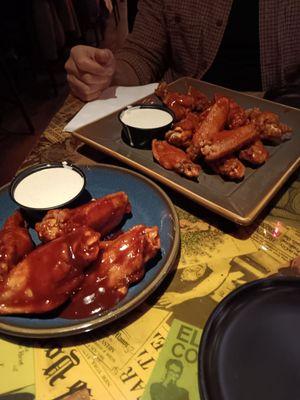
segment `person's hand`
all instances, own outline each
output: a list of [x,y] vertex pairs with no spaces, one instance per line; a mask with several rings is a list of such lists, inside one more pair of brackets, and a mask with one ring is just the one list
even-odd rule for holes
[[65,65],[65,68],[67,72],[67,79],[72,93],[77,97],[84,101],[90,101],[98,98],[102,91],[107,88],[110,84],[115,71],[115,59],[113,53],[108,49],[100,49],[88,46],[79,45],[71,48],[70,56]]

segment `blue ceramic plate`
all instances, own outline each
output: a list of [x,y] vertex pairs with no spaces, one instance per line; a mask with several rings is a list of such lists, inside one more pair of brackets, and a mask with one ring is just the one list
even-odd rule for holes
[[[51,337],[66,336],[89,331],[104,325],[124,315],[142,303],[159,285],[171,269],[177,257],[180,242],[178,218],[174,206],[166,194],[154,183],[141,175],[123,168],[107,165],[103,165],[95,167],[86,167],[82,169],[86,176],[86,188],[92,197],[100,197],[113,192],[124,191],[128,194],[132,207],[132,217],[126,220],[121,230],[126,230],[137,224],[144,224],[149,226],[158,225],[161,241],[161,256],[155,264],[148,269],[143,280],[131,287],[125,298],[112,309],[100,314],[84,319],[65,319],[57,315],[39,317],[17,316],[0,316],[0,331],[6,333],[17,336],[42,338]],[[9,196],[8,185],[0,189],[0,225],[2,226],[6,218],[17,208]],[[32,238],[37,242],[35,231],[31,230]]]

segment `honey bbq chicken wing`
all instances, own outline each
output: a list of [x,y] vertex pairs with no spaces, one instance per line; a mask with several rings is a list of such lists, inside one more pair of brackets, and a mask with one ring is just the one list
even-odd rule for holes
[[99,240],[100,234],[88,228],[84,227],[46,244],[40,246],[35,249],[22,261],[12,269],[0,285],[0,314],[14,314],[43,313],[54,309],[61,305],[68,299],[72,292],[81,282],[83,278],[83,272],[86,267],[97,258],[99,250]]
[[112,288],[125,295],[130,285],[142,279],[145,273],[145,264],[156,255],[160,248],[160,240],[157,226],[151,227],[147,227],[144,225],[138,225],[121,235],[113,241],[101,242],[100,247],[103,251],[100,264],[100,268],[102,276],[107,276],[108,282],[108,287]]
[[7,219],[0,233],[0,282],[4,279],[9,270],[33,250],[34,246],[33,242],[30,235],[20,211],[16,211]]
[[231,98],[229,101],[229,112],[227,120],[227,125],[229,129],[234,129],[238,127],[242,126],[246,123],[247,119],[247,115],[245,110],[233,100]]
[[144,277],[145,271],[145,264],[151,259],[156,256],[160,248],[160,240],[157,226],[147,227],[144,225],[137,225],[128,231],[120,235],[115,240],[100,242],[100,251],[98,259],[88,271],[79,291],[73,296],[70,303],[66,309],[64,316],[71,317],[85,317],[103,311],[112,307],[118,302],[127,294],[129,286],[139,281]]
[[131,206],[127,194],[123,192],[117,192],[97,199],[74,209],[58,209],[48,211],[42,221],[36,224],[35,228],[41,241],[47,242],[66,234],[84,225],[89,227],[97,231],[103,236],[109,233],[119,225],[123,219],[125,215],[131,212]]

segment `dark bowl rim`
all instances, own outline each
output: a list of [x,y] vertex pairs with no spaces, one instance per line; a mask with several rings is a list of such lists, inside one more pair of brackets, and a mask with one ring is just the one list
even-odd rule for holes
[[207,375],[205,363],[208,358],[209,351],[207,345],[211,337],[214,332],[216,321],[220,320],[223,312],[227,310],[235,300],[241,296],[239,295],[244,295],[258,288],[263,288],[266,290],[272,286],[300,283],[300,277],[295,275],[293,276],[283,276],[279,275],[277,276],[270,276],[262,278],[259,278],[241,285],[225,296],[212,311],[204,325],[200,342],[198,349],[198,372],[197,377],[199,389],[199,394],[203,400],[212,400],[207,382]]
[[[160,104],[136,104],[132,105],[129,105],[120,110],[118,114],[118,119],[122,125],[129,128],[130,129],[135,129],[140,131],[145,132],[150,130],[153,131],[162,129],[174,123],[175,119],[175,115],[174,112],[164,105]],[[166,124],[153,128],[141,128],[132,126],[125,123],[121,120],[121,115],[126,111],[131,109],[133,108],[145,108],[158,109],[166,112],[170,114],[172,118],[172,120]]]
[[[81,168],[67,161],[63,161],[61,162],[57,162],[41,163],[30,166],[22,170],[14,176],[9,185],[9,194],[11,199],[15,203],[21,208],[25,210],[36,211],[46,211],[55,209],[63,207],[74,201],[81,195],[84,190],[86,186],[86,177],[84,173]],[[67,201],[56,205],[51,207],[43,207],[45,208],[37,207],[30,207],[22,204],[17,201],[14,196],[14,192],[19,182],[23,180],[26,177],[30,175],[35,172],[45,169],[56,168],[66,168],[66,167],[70,168],[77,172],[83,179],[83,183],[82,187],[79,191],[76,196],[73,197]]]

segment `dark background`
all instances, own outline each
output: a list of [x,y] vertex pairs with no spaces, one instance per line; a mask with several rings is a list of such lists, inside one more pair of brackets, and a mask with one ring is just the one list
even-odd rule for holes
[[[71,47],[77,44],[83,44],[101,47],[104,34],[109,15],[103,0],[73,0],[72,5],[77,25],[74,29],[73,24],[63,23],[64,15],[60,6],[65,0],[24,0],[20,1],[2,0],[1,4],[0,19],[0,143],[1,147],[0,168],[0,186],[11,180],[20,165],[31,150],[57,110],[61,107],[69,92],[64,67],[65,62],[68,58]],[[137,10],[137,0],[127,0],[128,19],[126,23],[130,32],[132,28]],[[112,15],[116,28],[118,23],[118,2],[113,0],[114,10]],[[94,6],[98,2],[97,8]]]

